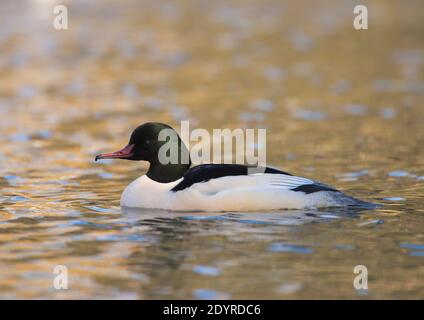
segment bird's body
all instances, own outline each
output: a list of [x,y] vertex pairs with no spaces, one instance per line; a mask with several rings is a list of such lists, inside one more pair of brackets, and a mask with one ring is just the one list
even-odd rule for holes
[[[249,211],[330,207],[351,206],[363,206],[367,203],[349,196],[327,185],[310,179],[294,176],[288,173],[272,168],[253,168],[242,165],[224,164],[207,164],[190,167],[191,163],[161,164],[157,157],[158,150],[163,144],[158,143],[157,134],[160,128],[170,128],[165,125],[150,123],[141,126],[135,130],[128,145],[123,149],[114,153],[100,155],[96,158],[119,158],[133,160],[146,160],[151,163],[147,173],[130,183],[125,189],[121,197],[121,207],[160,209],[176,211]],[[184,144],[180,140],[182,152],[186,150]],[[145,136],[151,137],[146,142]]]
[[[310,180],[302,178],[277,174],[265,174],[258,173],[244,176],[226,176],[196,183],[179,191],[172,190],[182,182],[184,178],[168,183],[159,183],[144,175],[136,179],[126,187],[121,197],[121,206],[127,207],[150,208],[178,211],[246,211],[313,208],[353,205],[358,202],[338,191],[319,191],[310,193],[292,190],[302,185],[310,185]],[[293,178],[288,181],[288,177]]]

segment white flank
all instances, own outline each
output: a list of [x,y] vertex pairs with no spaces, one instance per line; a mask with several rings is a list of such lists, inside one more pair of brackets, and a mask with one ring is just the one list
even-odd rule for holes
[[332,192],[317,192],[309,194],[290,190],[302,185],[315,183],[312,180],[300,177],[276,174],[266,174],[260,173],[244,176],[227,176],[195,184],[178,192],[169,191],[183,179],[168,183],[158,183],[145,176],[140,177],[127,186],[121,197],[121,206],[127,207],[161,209],[179,211],[246,211],[307,208],[337,206],[335,199],[331,196]]

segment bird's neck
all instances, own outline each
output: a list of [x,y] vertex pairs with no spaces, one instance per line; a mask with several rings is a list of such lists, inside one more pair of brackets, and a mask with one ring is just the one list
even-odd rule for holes
[[187,164],[183,164],[179,163],[175,164],[162,164],[159,162],[150,162],[150,166],[146,174],[149,178],[157,182],[163,183],[167,183],[175,181],[183,177],[186,171],[190,168],[191,162]]

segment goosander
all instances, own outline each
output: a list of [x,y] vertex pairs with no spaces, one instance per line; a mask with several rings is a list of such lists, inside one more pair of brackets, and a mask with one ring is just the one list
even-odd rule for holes
[[177,147],[180,155],[184,154],[189,158],[189,153],[184,143],[174,129],[165,124],[149,122],[139,126],[132,132],[128,145],[116,152],[100,154],[96,156],[95,161],[102,159],[121,159],[138,161],[142,160],[150,163],[147,173],[130,183],[122,193],[120,202],[122,207],[135,208],[160,209],[175,211],[252,211],[350,206],[364,206],[368,203],[349,196],[325,184],[306,178],[300,177],[269,167],[259,168],[258,173],[252,173],[249,166],[237,164],[203,164],[191,167],[191,161],[178,161],[174,163],[162,164],[158,157],[159,150],[166,142],[159,138],[159,133],[165,129],[175,132]]

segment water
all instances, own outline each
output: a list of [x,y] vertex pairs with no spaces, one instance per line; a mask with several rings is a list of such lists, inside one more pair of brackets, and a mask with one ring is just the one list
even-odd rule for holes
[[[50,24],[51,3],[38,1],[14,2],[1,1],[0,12],[3,27],[0,32],[0,143],[0,298],[106,298],[121,299],[172,298],[224,299],[233,298],[342,298],[355,299],[398,298],[424,298],[423,257],[424,126],[423,89],[423,4],[419,1],[368,2],[372,18],[369,30],[357,31],[352,28],[352,2],[348,1],[260,1],[195,1],[173,2],[137,1],[87,3],[79,0],[68,5],[71,16],[68,31],[55,31]],[[192,128],[267,128],[267,162],[286,171],[324,181],[356,197],[383,205],[375,210],[335,210],[238,213],[181,213],[120,209],[119,196],[125,186],[146,170],[146,164],[122,161],[93,162],[94,155],[124,146],[133,127],[147,121],[163,121],[178,128],[180,119],[189,119]],[[366,265],[369,273],[369,291],[356,291],[353,287],[355,265]],[[55,290],[53,269],[59,264],[68,267],[69,290]]]

